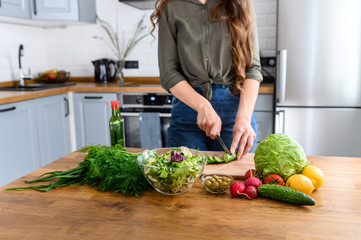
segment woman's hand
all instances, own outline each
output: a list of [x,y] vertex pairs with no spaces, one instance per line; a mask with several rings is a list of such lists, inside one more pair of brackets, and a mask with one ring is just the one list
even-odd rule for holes
[[198,112],[197,119],[197,124],[199,128],[206,132],[207,136],[212,137],[210,138],[215,139],[217,133],[220,133],[222,123],[220,118],[213,108],[210,102],[205,98],[197,92],[191,86],[187,81],[183,80],[169,90],[180,100],[193,109]]
[[197,109],[198,114],[197,119],[197,124],[199,128],[206,132],[207,136],[213,139],[215,139],[217,134],[221,133],[221,128],[222,122],[220,118],[213,108],[211,104],[207,101]]
[[233,139],[230,150],[232,154],[236,149],[239,146],[237,157],[237,161],[238,160],[250,151],[253,145],[256,134],[253,129],[251,124],[251,120],[259,89],[260,82],[253,79],[247,79],[243,82],[242,87],[238,109],[233,130]]
[[251,125],[251,121],[246,119],[237,119],[236,117],[235,123],[233,129],[233,140],[231,145],[231,149],[230,150],[233,154],[239,144],[239,146],[237,156],[237,160],[238,160],[250,151],[253,145],[256,135]]

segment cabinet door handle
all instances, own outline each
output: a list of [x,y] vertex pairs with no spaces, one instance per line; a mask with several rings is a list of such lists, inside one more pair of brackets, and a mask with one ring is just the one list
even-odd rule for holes
[[37,15],[37,9],[36,0],[33,0],[34,14],[35,15]]
[[4,112],[11,111],[16,109],[15,105],[14,107],[4,109],[0,109],[0,112]]
[[69,100],[68,99],[64,97],[64,101],[66,102],[66,110],[65,117],[69,116],[70,113],[69,108]]
[[101,99],[104,97],[100,96],[84,96],[84,99]]
[[2,7],[2,0],[0,0],[0,7]]

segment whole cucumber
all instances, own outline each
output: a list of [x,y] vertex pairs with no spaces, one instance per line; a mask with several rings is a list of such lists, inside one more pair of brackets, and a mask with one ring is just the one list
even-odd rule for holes
[[260,196],[269,198],[283,202],[296,205],[315,205],[315,200],[306,194],[302,192],[283,186],[276,184],[262,184],[257,189]]

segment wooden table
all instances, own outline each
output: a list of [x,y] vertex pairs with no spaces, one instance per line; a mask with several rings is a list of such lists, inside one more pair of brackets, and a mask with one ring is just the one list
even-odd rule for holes
[[[316,201],[316,206],[295,206],[267,199],[259,198],[253,200],[231,197],[228,191],[225,195],[208,195],[199,180],[188,193],[176,196],[169,196],[163,195],[153,190],[146,191],[143,196],[139,199],[106,192],[100,192],[86,185],[60,188],[44,193],[33,191],[0,191],[0,239],[163,239],[297,239],[361,239],[361,158],[323,157],[309,157],[311,163],[321,168],[325,175],[325,185],[311,195]],[[84,155],[74,152],[1,188],[24,186],[23,180],[32,179],[45,172],[56,170],[65,170],[75,167],[77,163],[83,160]],[[244,161],[253,161],[251,153]]]

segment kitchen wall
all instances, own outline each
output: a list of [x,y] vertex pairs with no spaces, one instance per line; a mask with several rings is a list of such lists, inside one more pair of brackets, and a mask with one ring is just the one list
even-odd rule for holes
[[[45,29],[37,27],[19,25],[4,23],[0,23],[0,82],[14,80],[18,80],[18,48],[20,43],[24,44],[25,51],[25,55],[22,59],[25,73],[27,68],[31,69],[34,78],[38,73],[51,68],[63,69],[71,72],[71,76],[93,76],[93,69],[91,61],[100,58],[114,58],[112,53],[104,42],[93,38],[93,36],[101,36],[106,37],[99,24],[85,24],[63,28],[57,28]],[[100,17],[115,26],[117,21],[119,30],[126,39],[130,38],[136,25],[143,15],[145,15],[145,22],[150,30],[151,25],[149,19],[152,10],[142,11],[118,2],[118,0],[97,0],[97,13]],[[277,0],[254,0],[254,5],[256,10],[261,56],[275,56],[276,52],[276,32],[277,10]],[[129,56],[128,60],[139,60],[139,69],[125,69],[125,76],[158,76],[157,51],[157,40],[150,35],[140,42]]]

